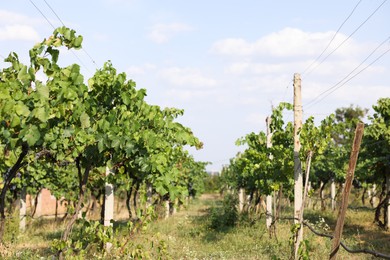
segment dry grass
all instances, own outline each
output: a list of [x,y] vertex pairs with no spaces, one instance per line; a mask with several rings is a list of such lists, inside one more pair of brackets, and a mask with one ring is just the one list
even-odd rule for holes
[[[276,232],[271,238],[265,227],[265,220],[264,215],[250,216],[241,216],[237,225],[233,227],[217,230],[210,227],[210,208],[220,206],[220,196],[215,194],[207,194],[192,202],[190,206],[182,209],[175,215],[166,220],[161,219],[151,224],[148,230],[135,236],[132,241],[137,244],[144,244],[146,249],[150,244],[162,241],[166,243],[169,257],[173,259],[289,259],[291,255],[289,241],[291,234],[290,230],[292,222],[285,220],[278,222],[276,228]],[[50,250],[51,241],[56,238],[60,238],[63,227],[63,223],[42,219],[31,222],[25,234],[20,234],[14,242],[8,244],[6,248],[0,248],[1,252],[6,252],[5,259],[35,259],[46,258],[53,254]],[[370,209],[359,208],[358,210],[348,209],[343,235],[343,241],[352,248],[366,248],[390,254],[390,232],[383,231],[373,223],[374,212]],[[337,212],[313,210],[309,209],[305,213],[305,217],[318,231],[331,234],[337,218]],[[328,258],[331,245],[331,241],[326,238],[318,237],[305,228],[305,237],[309,242],[309,251],[310,259],[324,259]],[[352,255],[340,248],[339,259],[372,259],[371,255],[359,254]],[[283,216],[291,216],[292,209],[287,206],[283,209]],[[319,220],[323,219],[330,229],[325,231],[326,225]],[[119,207],[121,211],[121,217],[125,215],[123,208]]]
[[[290,246],[288,241],[291,236],[290,229],[293,222],[285,220],[277,223],[275,234],[270,238],[269,234],[265,227],[265,220],[264,215],[243,219],[236,227],[225,230],[214,230],[209,228],[210,218],[208,208],[216,205],[219,195],[204,195],[188,209],[180,211],[177,215],[167,220],[163,220],[153,223],[148,233],[153,234],[159,233],[161,238],[167,242],[169,253],[173,259],[290,259]],[[390,254],[390,233],[382,230],[372,223],[373,211],[369,209],[361,209],[357,210],[348,210],[343,236],[343,240],[350,248],[365,248]],[[325,233],[331,234],[337,220],[337,212],[331,211],[307,210],[305,216],[316,230]],[[310,259],[325,259],[329,256],[332,240],[314,235],[311,231],[305,228],[305,237],[309,242],[309,251]],[[339,259],[372,259],[371,255],[361,254],[351,254],[340,248]],[[283,211],[285,216],[291,216],[292,208],[285,207]],[[324,223],[319,220],[324,219]]]

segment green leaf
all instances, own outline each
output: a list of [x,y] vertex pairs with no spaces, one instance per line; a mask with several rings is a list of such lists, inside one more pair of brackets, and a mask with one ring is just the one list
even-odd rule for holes
[[23,139],[23,140],[27,142],[29,146],[32,146],[36,144],[40,138],[41,136],[40,132],[37,126],[33,125],[27,130],[27,131]]
[[0,90],[0,99],[10,99],[10,94],[8,89],[7,88],[3,88],[3,86]]
[[78,37],[74,39],[73,46],[75,49],[81,48],[81,43],[82,45],[83,38],[82,36],[78,36]]
[[93,78],[90,78],[88,81],[88,87],[91,89],[93,89],[93,84],[94,86],[95,82]]
[[17,115],[28,117],[30,113],[30,111],[28,107],[21,102],[18,102],[15,106],[15,111]]
[[29,81],[30,80],[30,76],[27,70],[27,66],[23,66],[21,70],[19,71],[18,75],[18,79],[23,82],[25,81]]
[[100,139],[98,142],[98,151],[101,153],[104,149],[104,143],[103,139]]
[[36,84],[36,87],[37,91],[42,98],[47,99],[49,98],[49,87],[46,85],[40,84]]
[[59,50],[53,49],[52,48],[51,56],[52,54],[52,59],[54,63],[57,63],[59,55]]
[[11,136],[11,134],[8,130],[4,130],[3,133],[4,138],[7,139]]
[[20,124],[20,117],[15,115],[14,115],[11,120],[10,126],[14,128],[15,127],[19,126]]
[[122,91],[121,95],[123,102],[125,105],[129,105],[131,102],[131,95],[127,94],[129,93],[123,92]]
[[46,122],[48,118],[48,113],[44,107],[38,107],[40,108],[35,108],[33,112],[35,118],[36,117],[38,119],[42,122]]
[[35,77],[36,79],[35,75],[35,71],[33,67],[30,67],[28,70],[28,72],[32,81],[35,81]]
[[15,148],[17,143],[19,140],[19,138],[11,138],[10,141],[10,148],[13,149]]
[[72,36],[71,31],[69,28],[63,27],[62,30],[62,32],[61,32],[66,40],[71,40],[71,34]]
[[89,128],[90,126],[90,118],[88,114],[84,112],[83,112],[80,117],[81,127],[81,128],[86,129],[84,128]]
[[67,88],[66,91],[64,88],[64,96],[66,99],[73,100],[77,98],[78,96],[76,92],[72,89],[71,88]]
[[162,186],[164,185],[159,184],[161,185],[157,185],[155,188],[157,193],[161,195],[164,195],[168,193],[168,191]]
[[71,128],[67,128],[63,130],[63,135],[62,133],[63,138],[68,138],[72,136],[74,132],[75,131]]
[[15,101],[18,100],[16,101],[23,100],[25,98],[25,94],[20,90],[16,90],[18,91],[14,91],[13,96],[13,97]]
[[115,138],[112,142],[111,146],[114,148],[117,148],[120,144],[120,140],[121,142],[120,138]]

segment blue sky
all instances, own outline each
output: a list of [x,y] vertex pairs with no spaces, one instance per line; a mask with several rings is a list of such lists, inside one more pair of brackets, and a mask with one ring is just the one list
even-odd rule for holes
[[[295,72],[302,73],[325,48],[339,27],[359,1],[355,0],[337,1],[234,1],[230,0],[194,1],[103,0],[89,1],[18,0],[3,2],[0,6],[0,53],[4,58],[11,51],[15,51],[27,62],[28,49],[36,42],[51,35],[53,29],[32,3],[36,5],[55,27],[62,25],[50,8],[54,10],[66,26],[73,28],[84,37],[84,51],[76,52],[77,58],[71,53],[63,52],[63,64],[82,62],[82,69],[87,79],[109,59],[119,71],[123,71],[136,82],[138,87],[147,89],[147,102],[156,105],[181,108],[185,110],[185,114],[179,121],[193,129],[194,133],[204,142],[204,150],[191,151],[197,160],[210,161],[209,170],[219,170],[242,148],[234,146],[235,141],[246,134],[265,130],[265,118],[271,111],[271,105],[276,105],[281,101],[292,102],[292,79]],[[338,108],[354,104],[369,109],[379,97],[390,97],[390,52],[347,83],[313,106],[305,105],[349,74],[354,69],[383,41],[388,40],[355,73],[367,66],[377,57],[390,48],[390,3],[382,0],[362,0],[353,14],[341,29],[323,57],[332,51],[343,41],[384,2],[381,8],[336,51],[320,64],[302,75],[302,94],[305,118],[313,114],[318,121]]]

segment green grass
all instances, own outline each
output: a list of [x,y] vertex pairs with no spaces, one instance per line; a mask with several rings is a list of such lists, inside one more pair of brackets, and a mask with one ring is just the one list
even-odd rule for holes
[[[266,229],[264,215],[258,216],[240,216],[235,227],[224,227],[220,229],[214,229],[210,227],[213,217],[209,208],[221,206],[219,200],[206,200],[202,199],[197,201],[188,209],[181,212],[167,220],[161,220],[151,225],[148,234],[154,234],[159,233],[161,238],[167,243],[169,255],[174,259],[290,259],[291,253],[290,242],[292,221],[282,220],[277,223],[275,233],[271,237]],[[373,211],[369,210],[348,210],[343,236],[343,240],[350,248],[366,248],[390,254],[390,234],[378,228],[372,223]],[[316,230],[323,233],[331,234],[337,220],[337,212],[307,210],[305,216]],[[309,243],[309,253],[310,259],[325,259],[329,256],[331,245],[330,239],[317,236],[305,227],[304,236]],[[371,255],[361,254],[351,254],[340,248],[339,259],[372,259]],[[285,207],[283,216],[291,216],[292,208]]]
[[8,226],[7,234],[10,234],[14,233],[18,235],[15,241],[8,241],[3,248],[0,249],[1,253],[5,259],[43,259],[40,257],[47,257],[53,254],[50,248],[51,242],[55,239],[59,239],[61,236],[63,228],[63,223],[57,222],[52,219],[38,219],[30,222],[26,228],[26,232],[22,233],[18,231],[19,225],[12,226]]
[[[291,248],[290,244],[292,221],[284,220],[277,222],[275,233],[271,236],[266,229],[264,214],[238,215],[235,224],[223,224],[227,217],[227,211],[222,209],[229,206],[217,195],[207,195],[192,202],[190,206],[182,209],[175,215],[165,220],[161,219],[151,223],[147,229],[131,237],[131,244],[136,245],[142,245],[143,251],[156,250],[158,243],[167,259],[291,259]],[[52,240],[60,238],[63,228],[63,224],[50,220],[34,220],[27,228],[26,233],[14,236],[13,241],[7,244],[7,248],[0,248],[1,252],[6,252],[5,259],[45,259],[53,255],[50,246]],[[343,240],[350,248],[366,248],[390,254],[390,233],[382,230],[372,223],[374,213],[371,209],[348,209],[343,234]],[[337,220],[337,212],[328,210],[323,211],[308,209],[305,213],[305,217],[318,232],[331,234]],[[308,242],[308,248],[310,259],[327,259],[331,248],[331,239],[316,236],[305,227],[303,236]],[[362,254],[351,254],[340,248],[338,259],[374,259],[370,255]],[[287,206],[282,209],[282,216],[292,216],[292,208]],[[116,225],[120,235],[127,235],[121,229],[121,225]],[[152,251],[149,258],[154,259],[156,254]]]

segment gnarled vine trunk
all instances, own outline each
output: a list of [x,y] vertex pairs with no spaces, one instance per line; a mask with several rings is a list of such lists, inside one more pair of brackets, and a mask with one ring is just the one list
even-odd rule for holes
[[35,216],[37,208],[37,206],[39,202],[39,195],[42,190],[42,188],[38,190],[34,199],[34,205],[33,209],[31,213],[31,218],[33,218]]
[[[381,227],[388,230],[390,228],[390,224],[389,215],[390,214],[389,210],[390,204],[389,206],[390,200],[390,187],[389,189],[390,183],[390,177],[387,175],[382,185],[382,191],[380,195],[380,201],[377,207],[376,206],[374,222],[378,224]],[[383,208],[383,221],[382,223],[381,216],[381,212]]]
[[367,192],[367,188],[365,187],[364,186],[362,196],[361,197],[362,205],[365,206],[365,193]]
[[126,206],[128,211],[129,217],[129,219],[132,219],[131,203],[131,197],[132,191],[133,189],[131,185],[130,190],[127,190],[126,193]]
[[23,161],[27,154],[29,149],[27,144],[23,144],[22,146],[22,150],[16,163],[10,168],[8,170],[5,174],[3,174],[4,178],[4,182],[3,187],[0,194],[0,243],[3,243],[3,234],[4,236],[6,218],[5,213],[5,201],[7,192],[9,189],[11,185],[12,180],[15,178],[18,171],[27,164],[27,163]]
[[[69,237],[75,223],[77,219],[83,203],[85,195],[86,187],[90,170],[91,169],[91,165],[89,163],[86,167],[84,173],[81,172],[80,160],[78,157],[76,160],[76,164],[78,172],[79,184],[79,190],[78,201],[75,208],[75,211],[70,220],[66,226],[65,230],[62,237],[62,241],[67,241]],[[58,252],[59,259],[64,259],[63,253],[63,249]]]

